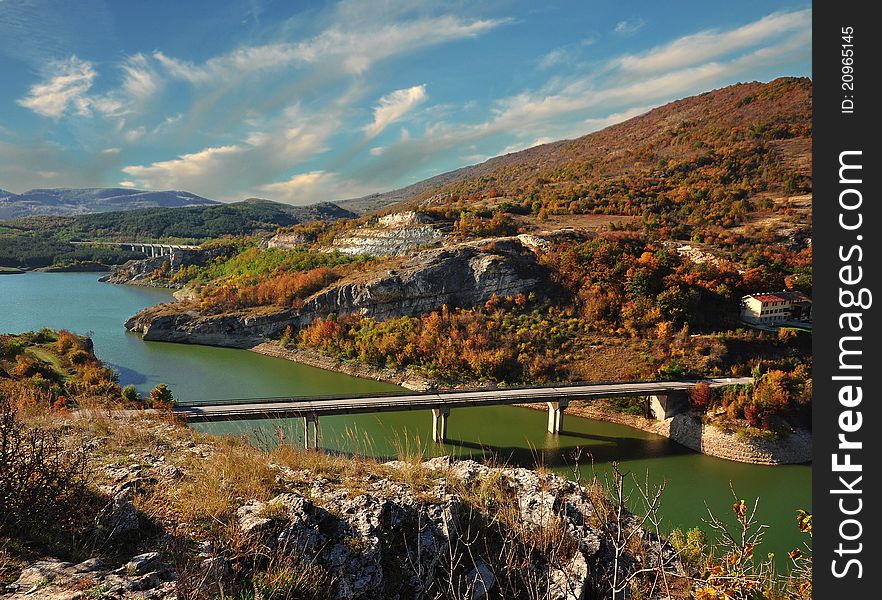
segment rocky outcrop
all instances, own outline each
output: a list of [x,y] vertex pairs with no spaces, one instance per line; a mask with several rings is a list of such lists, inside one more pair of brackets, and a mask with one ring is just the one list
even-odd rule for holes
[[142,311],[125,322],[126,329],[144,334],[144,340],[199,344],[239,348],[250,348],[262,342],[267,338],[280,335],[289,324],[298,322],[299,316],[295,311],[278,309],[243,311],[235,313],[216,315],[202,315],[190,302],[179,302],[156,306]]
[[[443,456],[419,463],[393,461],[382,464],[366,461],[351,470],[329,460],[299,459],[283,452],[275,457],[262,453],[230,455],[230,444],[203,440],[179,425],[129,414],[109,418],[129,429],[136,420],[139,439],[153,442],[122,453],[112,424],[109,435],[95,439],[90,448],[109,462],[97,472],[106,485],[98,486],[110,498],[125,491],[134,496],[139,506],[151,506],[151,499],[173,497],[195,481],[212,481],[224,486],[224,474],[218,482],[204,464],[247,455],[263,473],[246,488],[235,482],[230,489],[250,491],[242,496],[220,495],[226,508],[215,505],[217,525],[212,532],[172,510],[159,520],[142,514],[137,526],[112,545],[99,545],[94,556],[77,564],[47,557],[28,564],[0,586],[2,599],[43,598],[53,600],[95,598],[156,599],[217,597],[281,597],[298,597],[295,577],[280,580],[287,585],[277,589],[265,575],[281,564],[283,575],[321,578],[321,597],[336,600],[526,597],[526,590],[545,590],[540,597],[555,600],[579,600],[589,592],[605,598],[611,568],[623,577],[640,570],[663,569],[668,576],[683,573],[672,545],[645,529],[625,510],[619,517],[598,488],[584,486],[551,473],[513,467],[492,467],[471,460],[459,461]],[[613,557],[616,528],[627,528],[629,544]]]
[[171,600],[178,598],[176,581],[178,576],[169,565],[162,561],[160,553],[151,552],[134,556],[121,567],[109,571],[103,560],[95,557],[76,564],[55,559],[40,560],[24,569],[17,580],[5,588],[7,595],[0,594],[5,600],[78,600],[91,598],[140,599]]
[[308,300],[303,312],[321,315],[332,313],[357,313],[381,319],[404,315],[420,315],[439,309],[444,305],[451,307],[470,307],[486,302],[494,295],[511,296],[536,290],[545,280],[545,275],[532,252],[527,249],[515,238],[504,238],[422,252],[412,257],[396,269],[390,270],[361,282],[344,283],[318,293]]
[[172,274],[182,267],[186,268],[191,265],[202,266],[224,253],[226,249],[222,247],[203,250],[179,250],[167,255],[144,259],[129,261],[117,268],[111,273],[100,278],[100,281],[118,284],[127,284],[166,287],[176,287],[165,279],[158,283],[153,281],[154,273],[159,270],[164,270],[167,275]]
[[308,237],[300,233],[294,233],[288,232],[286,233],[278,233],[267,239],[261,241],[261,248],[285,250],[290,250],[299,248],[311,243]]
[[[440,586],[447,591],[454,587],[459,598],[498,597],[500,571],[511,567],[499,563],[506,551],[518,553],[519,536],[543,533],[567,537],[572,548],[563,555],[550,552],[529,566],[531,580],[548,580],[549,599],[580,599],[592,585],[591,575],[604,571],[603,533],[591,525],[595,512],[584,488],[557,476],[520,468],[492,468],[473,461],[453,461],[441,456],[417,466],[395,460],[384,465],[398,472],[426,471],[424,475],[410,474],[414,479],[428,479],[428,487],[416,497],[406,478],[368,476],[355,492],[308,473],[278,467],[281,481],[313,481],[309,487],[301,492],[285,492],[267,501],[250,500],[237,511],[238,530],[269,553],[292,554],[328,570],[336,584],[328,597],[343,600],[390,597],[422,599]],[[475,543],[483,526],[474,506],[463,500],[460,486],[496,486],[507,491],[520,513],[515,524],[498,529],[491,523],[483,543]],[[667,571],[678,570],[674,551],[663,541],[655,540],[659,556],[665,555]]]
[[409,211],[382,216],[374,223],[363,226],[335,239],[330,249],[346,254],[380,256],[396,256],[408,254],[416,249],[440,245],[445,236],[433,223],[430,218],[420,213]]
[[356,313],[380,319],[406,315],[420,315],[446,307],[470,307],[484,303],[494,295],[508,296],[540,290],[547,279],[534,254],[516,238],[500,238],[421,252],[408,259],[397,268],[346,279],[311,296],[300,310],[265,307],[219,315],[204,315],[190,302],[173,303],[147,309],[127,321],[126,328],[144,334],[144,339],[240,347],[250,347],[266,339],[280,335],[289,324],[295,329],[309,324],[317,317],[331,314]]

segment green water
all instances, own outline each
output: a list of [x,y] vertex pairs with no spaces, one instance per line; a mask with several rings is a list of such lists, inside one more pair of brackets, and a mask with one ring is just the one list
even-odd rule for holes
[[[662,509],[666,526],[695,526],[707,515],[705,503],[718,514],[728,514],[731,505],[730,480],[741,498],[760,497],[759,519],[772,526],[766,536],[765,551],[774,551],[780,557],[803,541],[795,526],[795,509],[811,506],[811,468],[806,465],[767,467],[725,461],[695,453],[665,438],[614,424],[566,416],[563,436],[547,435],[545,412],[513,407],[455,409],[450,416],[448,444],[442,449],[430,445],[431,419],[426,411],[328,417],[321,420],[322,447],[394,458],[401,449],[427,449],[432,453],[488,458],[529,466],[538,462],[572,477],[573,452],[581,447],[582,479],[591,479],[590,453],[598,474],[608,473],[611,461],[618,461],[623,471],[667,483]],[[143,393],[159,383],[167,383],[177,398],[184,401],[299,395],[357,393],[400,389],[392,385],[334,373],[240,350],[141,341],[139,336],[126,332],[121,323],[142,308],[170,299],[169,291],[129,286],[117,286],[99,283],[96,274],[73,273],[0,275],[0,332],[19,332],[43,327],[66,328],[93,336],[98,356],[119,372],[121,385],[133,384]],[[295,444],[302,444],[301,423],[291,420],[210,424],[199,427],[210,432],[244,434],[266,443],[281,435]]]

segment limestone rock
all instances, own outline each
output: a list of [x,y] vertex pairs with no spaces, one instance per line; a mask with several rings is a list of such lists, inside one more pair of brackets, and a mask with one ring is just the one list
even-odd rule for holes
[[137,529],[139,525],[137,513],[133,503],[132,489],[127,487],[115,494],[111,500],[101,509],[96,518],[96,525],[107,532],[110,538],[119,537]]
[[549,573],[549,600],[583,600],[588,586],[588,565],[584,555],[580,552],[576,552],[571,561],[561,568],[552,568]]
[[446,237],[432,223],[430,218],[420,213],[407,211],[383,216],[374,223],[363,226],[335,239],[330,249],[346,254],[380,256],[398,256],[406,254],[420,247],[437,246]]
[[266,509],[267,505],[266,503],[254,500],[240,507],[236,512],[238,525],[241,532],[247,535],[259,535],[264,533],[271,529],[273,525],[273,519],[262,515]]
[[156,569],[159,565],[161,554],[158,552],[148,552],[132,557],[125,567],[126,572],[135,575],[140,575]]

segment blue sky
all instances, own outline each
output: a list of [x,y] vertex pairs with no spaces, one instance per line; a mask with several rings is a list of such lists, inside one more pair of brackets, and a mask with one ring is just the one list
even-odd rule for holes
[[581,136],[673,100],[740,81],[766,81],[782,75],[811,75],[811,4],[768,0],[732,2],[512,1],[459,2],[380,0],[317,2],[269,0],[116,2],[108,0],[0,0],[0,188],[19,193],[34,187],[134,187],[142,189],[180,189],[227,202],[257,196],[295,204],[341,199],[397,188],[452,169],[543,142]]

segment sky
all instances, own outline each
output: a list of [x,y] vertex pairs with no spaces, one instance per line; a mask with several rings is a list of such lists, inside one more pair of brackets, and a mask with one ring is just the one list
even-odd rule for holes
[[340,200],[393,189],[460,167],[545,142],[585,135],[676,99],[739,82],[811,75],[811,4],[770,0],[642,2],[597,0],[491,1],[349,0],[334,2],[271,0],[117,2],[110,0],[0,0],[0,188],[17,193],[40,187],[120,187],[185,190],[223,202],[259,197],[295,204]]

